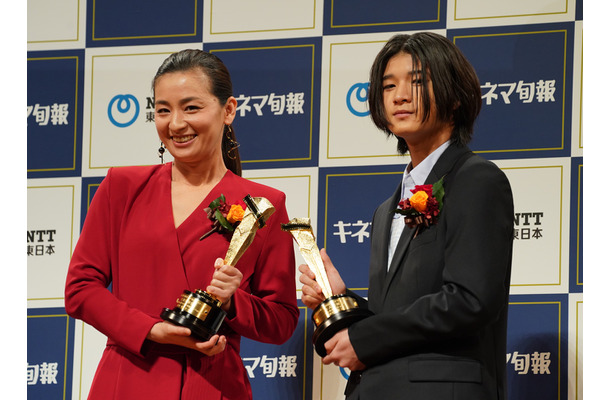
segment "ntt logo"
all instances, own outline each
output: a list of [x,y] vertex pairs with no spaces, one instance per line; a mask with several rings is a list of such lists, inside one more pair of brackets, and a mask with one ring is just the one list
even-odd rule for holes
[[347,93],[346,100],[347,107],[350,112],[356,116],[361,117],[369,116],[370,112],[367,107],[367,103],[369,87],[369,82],[365,83],[357,83],[351,86]]
[[107,111],[110,122],[114,125],[121,128],[127,127],[133,124],[139,115],[140,110],[140,106],[136,97],[130,94],[120,94],[115,96],[110,100]]

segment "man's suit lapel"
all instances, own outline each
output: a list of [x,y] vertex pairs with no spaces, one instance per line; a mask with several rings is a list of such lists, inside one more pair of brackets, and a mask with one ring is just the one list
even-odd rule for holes
[[390,267],[386,275],[382,292],[382,298],[386,299],[385,298],[391,282],[394,276],[401,265],[401,261],[404,256],[413,237],[416,229],[405,226],[403,231],[397,244],[394,255],[391,261]]
[[370,289],[376,290],[381,290],[384,284],[387,271],[388,255],[388,249],[390,238],[390,233],[393,216],[392,210],[397,206],[401,190],[400,183],[394,194],[378,207],[375,217],[373,228],[375,239],[372,243],[371,254]]
[[433,167],[424,184],[433,184],[451,171],[461,157],[467,153],[470,153],[470,149],[465,146],[458,146],[452,143],[441,156]]
[[403,230],[395,250],[394,255],[390,264],[390,268],[387,273],[383,288],[383,298],[387,293],[389,286],[390,288],[390,283],[396,274],[396,272],[400,266],[400,262],[407,251],[411,242],[415,233],[415,229],[405,226],[405,229]]
[[[452,143],[443,153],[437,161],[427,178],[424,184],[432,184],[449,173],[461,156],[470,151],[468,147],[464,146],[459,147]],[[402,268],[402,261],[406,254],[415,232],[414,228],[405,227],[397,245],[394,255],[384,281],[381,298],[384,300],[392,280],[399,268]],[[387,250],[389,243],[389,235],[390,227],[386,226],[387,233],[387,238],[384,242],[386,253],[385,259],[387,260]],[[392,199],[395,208],[399,201],[399,195],[395,193]],[[391,224],[391,215],[388,223]],[[388,212],[392,210],[388,207]]]

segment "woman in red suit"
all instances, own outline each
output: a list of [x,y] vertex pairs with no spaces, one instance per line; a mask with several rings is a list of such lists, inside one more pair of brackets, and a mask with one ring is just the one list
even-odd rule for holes
[[[154,166],[111,168],[93,198],[82,232],[69,266],[65,294],[65,306],[68,314],[91,325],[107,336],[108,340],[90,390],[89,399],[252,399],[247,374],[239,354],[241,336],[267,343],[282,344],[293,334],[298,318],[294,272],[295,268],[292,238],[280,229],[280,224],[288,221],[284,194],[278,190],[243,179],[232,126],[237,104],[227,69],[216,56],[197,50],[185,50],[169,56],[160,67],[153,81],[156,127],[163,146],[174,158],[173,162]],[[216,231],[199,240],[214,227],[204,208],[223,194],[228,205],[240,202],[247,195],[268,198],[276,210],[263,229],[258,230],[251,245],[234,267],[222,263],[231,238],[231,233]],[[219,298],[227,315],[218,333],[206,341],[195,340],[189,329],[163,321],[160,317],[161,309],[174,307],[176,299],[185,290],[202,289]]]

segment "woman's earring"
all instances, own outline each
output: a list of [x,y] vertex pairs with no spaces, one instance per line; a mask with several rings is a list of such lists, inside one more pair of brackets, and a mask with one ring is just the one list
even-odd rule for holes
[[159,154],[161,164],[163,164],[164,160],[163,161],[163,156],[166,150],[165,146],[162,141],[161,144],[158,150],[158,156]]
[[234,153],[237,149],[240,146],[238,142],[233,139],[232,136],[234,137],[234,133],[232,128],[232,124],[227,126],[226,134],[225,134],[227,139],[228,145],[227,155],[230,159],[234,160],[236,157],[236,155],[230,153]]

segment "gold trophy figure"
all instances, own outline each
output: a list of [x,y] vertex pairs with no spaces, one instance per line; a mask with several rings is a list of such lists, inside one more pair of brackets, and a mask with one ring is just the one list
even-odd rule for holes
[[282,229],[290,232],[297,243],[301,254],[312,271],[326,299],[314,309],[312,316],[315,328],[313,336],[313,341],[316,351],[320,357],[326,356],[326,350],[324,344],[336,333],[352,324],[373,314],[370,310],[359,307],[357,299],[348,294],[333,295],[332,291],[320,253],[317,246],[309,218],[294,218],[286,224],[282,224]]
[[[225,311],[221,308],[222,304],[216,297],[200,289],[194,291],[184,290],[180,298],[178,298],[174,309],[164,308],[161,313],[161,318],[172,323],[189,328],[196,338],[206,341],[218,331],[226,315]],[[224,261],[228,265],[235,266],[252,242],[258,229],[264,227],[267,220],[275,211],[274,206],[265,198],[259,197],[253,198],[249,194],[243,199],[247,206],[242,220],[233,233]]]

